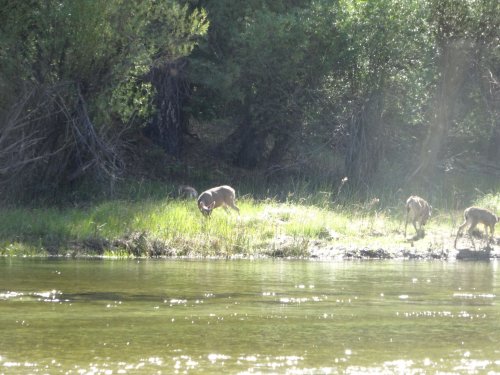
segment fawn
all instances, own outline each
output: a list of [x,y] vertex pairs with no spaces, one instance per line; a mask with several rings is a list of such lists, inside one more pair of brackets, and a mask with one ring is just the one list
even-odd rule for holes
[[[498,216],[497,216],[489,210],[477,207],[470,207],[464,210],[464,221],[459,227],[455,241],[454,245],[456,249],[457,241],[463,230],[468,224],[469,226],[468,233],[475,250],[475,246],[472,233],[472,232],[479,223],[483,224],[485,228],[485,232],[488,239],[487,246],[493,238],[495,225],[499,220]],[[490,237],[488,238],[488,227],[490,230]]]
[[[432,208],[427,201],[420,197],[416,196],[410,196],[406,202],[406,211],[405,234],[405,239],[407,234],[407,225],[410,217],[417,234],[415,235],[419,236],[419,231],[423,234],[423,227],[431,215]],[[420,227],[421,228],[417,228],[417,221]]]

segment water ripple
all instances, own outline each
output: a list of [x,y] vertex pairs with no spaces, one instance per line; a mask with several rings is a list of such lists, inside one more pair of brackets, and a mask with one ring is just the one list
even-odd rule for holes
[[26,293],[24,292],[8,291],[0,294],[0,300],[21,301],[31,301],[52,302],[56,303],[61,302],[69,302],[69,299],[62,299],[62,291],[53,290],[49,291],[39,291]]
[[454,298],[467,299],[477,299],[481,298],[486,299],[493,299],[497,296],[494,294],[490,294],[486,293],[482,294],[483,293],[478,294],[468,293],[454,293],[453,296]]

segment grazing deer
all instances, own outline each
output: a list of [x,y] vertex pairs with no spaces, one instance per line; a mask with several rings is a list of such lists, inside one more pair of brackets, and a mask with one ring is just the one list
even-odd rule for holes
[[[464,222],[459,227],[455,241],[454,247],[456,248],[457,241],[463,230],[468,224],[469,226],[468,233],[475,250],[475,246],[472,232],[479,223],[484,224],[486,236],[488,240],[487,246],[493,238],[495,225],[499,220],[498,216],[497,216],[489,210],[477,207],[470,207],[464,210]],[[490,239],[488,236],[488,227],[490,230]]]
[[187,185],[180,185],[178,188],[178,197],[183,198],[196,198],[198,195],[198,193],[195,188],[192,187]]
[[[427,201],[420,197],[416,196],[410,196],[406,202],[406,211],[405,234],[405,239],[407,232],[407,225],[410,218],[415,229],[417,237],[419,235],[419,231],[423,233],[423,227],[431,215],[432,208]],[[417,228],[417,221],[419,223],[420,229]]]
[[222,185],[224,186],[215,187],[205,191],[198,197],[198,207],[202,214],[208,218],[211,214],[212,210],[218,207],[223,206],[227,212],[228,210],[228,206],[230,207],[239,213],[239,208],[235,204],[235,190],[231,187],[226,185]]

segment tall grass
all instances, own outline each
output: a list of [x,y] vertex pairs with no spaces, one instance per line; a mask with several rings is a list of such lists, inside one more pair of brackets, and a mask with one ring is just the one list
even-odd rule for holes
[[[308,256],[310,247],[324,245],[378,248],[409,246],[403,237],[404,216],[403,201],[395,202],[390,192],[383,194],[369,193],[364,200],[355,200],[347,185],[340,189],[325,185],[311,191],[309,185],[297,182],[293,191],[282,194],[281,198],[254,199],[248,194],[236,200],[242,215],[215,209],[211,218],[207,219],[199,213],[195,200],[179,200],[174,198],[174,186],[150,183],[137,183],[125,185],[112,200],[98,199],[94,203],[81,207],[76,206],[27,208],[23,207],[4,207],[0,216],[0,254],[41,254],[105,254],[126,256],[197,255],[208,256],[269,255],[292,256]],[[435,210],[426,230],[437,233],[430,241],[451,236],[456,229],[457,221],[461,220],[461,208],[450,208],[447,203],[443,206],[435,205]],[[481,195],[474,203],[500,212],[500,192]],[[419,242],[422,248],[434,245],[428,242]]]

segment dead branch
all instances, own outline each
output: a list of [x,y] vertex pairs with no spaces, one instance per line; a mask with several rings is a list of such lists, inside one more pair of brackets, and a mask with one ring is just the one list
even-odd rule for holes
[[25,92],[4,115],[0,124],[0,191],[17,193],[31,187],[37,191],[53,189],[84,176],[92,176],[102,181],[112,181],[119,176],[124,167],[120,154],[120,135],[111,140],[105,136],[104,125],[99,128],[95,126],[88,111],[86,101],[78,85],[68,82],[50,86],[35,86]]

